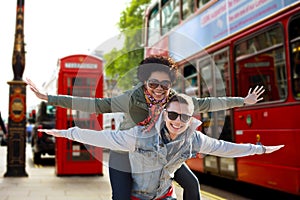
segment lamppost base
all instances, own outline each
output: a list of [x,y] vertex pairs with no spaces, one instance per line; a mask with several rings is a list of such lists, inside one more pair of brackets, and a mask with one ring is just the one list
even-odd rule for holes
[[7,171],[4,175],[4,177],[28,177],[28,175],[25,171],[23,166],[18,167],[18,166],[14,167],[7,167]]

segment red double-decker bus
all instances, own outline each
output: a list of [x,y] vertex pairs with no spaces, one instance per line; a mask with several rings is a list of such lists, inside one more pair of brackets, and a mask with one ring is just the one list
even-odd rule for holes
[[148,7],[145,16],[145,56],[157,53],[170,56],[178,62],[183,77],[176,89],[198,97],[217,96],[246,96],[249,89],[261,85],[266,89],[263,100],[254,105],[222,111],[207,113],[202,113],[198,116],[203,122],[201,131],[210,136],[238,143],[254,143],[266,145],[286,145],[283,149],[272,154],[237,158],[225,158],[208,155],[186,161],[191,169],[204,173],[224,177],[294,194],[300,195],[300,124],[298,118],[300,111],[300,1],[290,0],[277,1],[273,0],[257,0],[253,1],[241,0],[160,0]]

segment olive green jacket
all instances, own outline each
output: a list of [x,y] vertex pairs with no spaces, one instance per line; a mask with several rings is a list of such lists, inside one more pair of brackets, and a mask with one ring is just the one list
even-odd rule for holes
[[[149,109],[146,103],[143,88],[143,84],[141,83],[134,88],[125,92],[121,95],[110,98],[77,97],[65,95],[48,95],[48,103],[52,105],[68,108],[85,112],[101,114],[99,113],[106,113],[123,112],[125,116],[124,120],[120,126],[120,129],[123,130],[131,128],[137,124],[145,119],[148,115]],[[200,113],[223,110],[243,106],[244,102],[244,98],[240,97],[217,97],[197,98],[193,97],[195,109],[194,113]],[[171,89],[171,96],[177,93]]]

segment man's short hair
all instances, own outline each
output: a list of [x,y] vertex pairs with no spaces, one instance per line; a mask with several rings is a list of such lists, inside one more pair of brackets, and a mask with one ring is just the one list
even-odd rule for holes
[[188,105],[189,108],[192,113],[194,110],[194,105],[193,101],[191,97],[187,95],[182,93],[177,93],[179,94],[176,94],[170,98],[165,107],[166,108],[168,108],[170,104],[170,103],[175,102],[179,102],[179,103]]

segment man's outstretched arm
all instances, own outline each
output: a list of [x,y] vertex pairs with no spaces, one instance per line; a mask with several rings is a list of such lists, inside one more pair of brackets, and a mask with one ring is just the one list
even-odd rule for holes
[[110,130],[106,130],[98,131],[87,129],[82,129],[77,127],[73,127],[66,130],[50,129],[40,129],[38,130],[57,137],[62,137],[82,143],[91,145],[105,148],[114,150],[129,151],[134,151],[135,149],[136,138],[134,134],[135,131],[134,128],[127,130],[122,131],[118,130],[114,131]]

